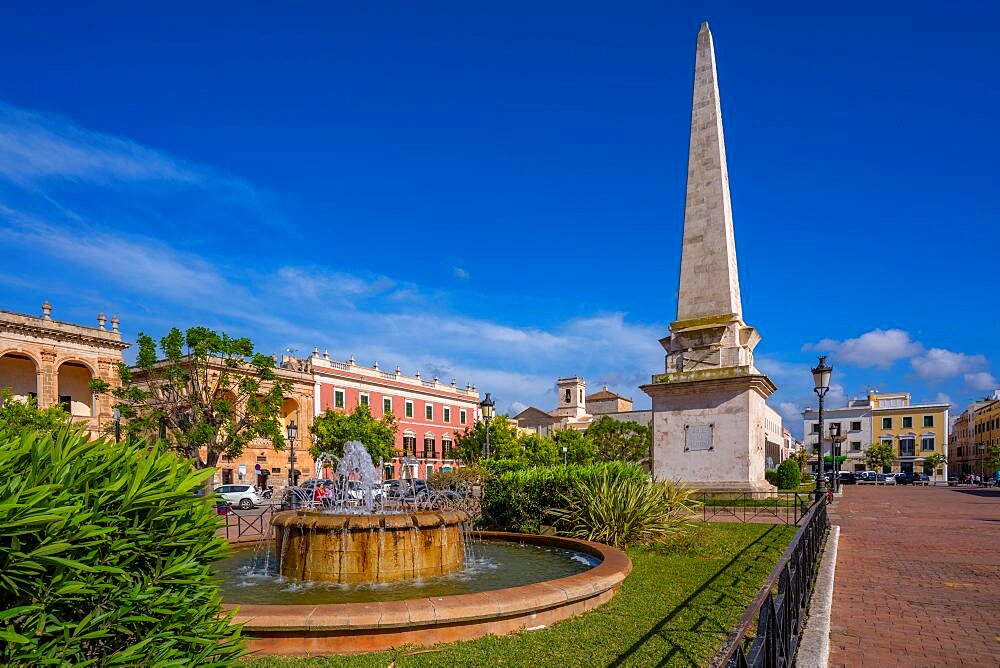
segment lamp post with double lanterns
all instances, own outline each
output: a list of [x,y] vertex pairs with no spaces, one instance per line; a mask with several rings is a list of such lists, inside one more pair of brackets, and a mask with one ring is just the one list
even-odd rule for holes
[[481,411],[485,425],[485,458],[490,458],[490,429],[489,431],[490,422],[494,416],[495,404],[491,397],[490,393],[486,393],[485,397],[480,404]]
[[826,495],[826,487],[824,473],[823,430],[823,416],[824,398],[829,389],[830,379],[832,372],[832,367],[826,364],[826,356],[819,356],[819,364],[811,370],[814,380],[814,390],[819,399],[818,424],[818,468],[816,482],[815,498],[816,502],[822,502]]
[[840,492],[841,483],[839,478],[840,468],[840,460],[842,444],[847,438],[841,435],[841,425],[838,423],[832,423],[829,429],[831,444],[832,475],[831,478],[833,490],[835,494]]
[[293,420],[287,424],[286,430],[290,448],[289,457],[289,481],[291,486],[297,486],[297,476],[295,454],[295,445],[297,434],[297,426]]
[[985,481],[985,465],[984,461],[985,457],[985,443],[979,441],[976,445],[980,460],[980,469],[979,480],[981,486]]

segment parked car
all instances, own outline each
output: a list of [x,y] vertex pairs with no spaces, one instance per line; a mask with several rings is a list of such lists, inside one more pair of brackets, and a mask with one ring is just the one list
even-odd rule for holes
[[906,484],[925,485],[929,484],[929,478],[926,474],[909,471],[899,473],[895,476],[896,484]]
[[860,484],[874,484],[878,479],[878,474],[874,471],[862,471],[856,475],[856,482]]
[[382,486],[384,495],[389,498],[399,498],[400,494],[400,480],[388,480],[383,482]]
[[877,474],[877,483],[885,484],[890,485],[895,485],[896,481],[894,474],[890,473],[883,474]]
[[857,480],[854,472],[841,471],[838,475],[838,480],[841,485],[850,484],[856,484]]
[[405,500],[426,499],[430,493],[430,489],[426,481],[422,479],[402,479],[399,492],[401,498]]
[[219,486],[213,492],[230,504],[237,505],[242,509],[250,509],[260,504],[261,500],[254,486],[250,484],[232,484]]
[[[347,481],[347,490],[346,497],[354,500],[363,501],[364,499],[364,490],[361,482],[353,480],[351,481]],[[381,486],[374,486],[372,489],[372,496],[374,500],[378,500],[382,497],[383,489]]]

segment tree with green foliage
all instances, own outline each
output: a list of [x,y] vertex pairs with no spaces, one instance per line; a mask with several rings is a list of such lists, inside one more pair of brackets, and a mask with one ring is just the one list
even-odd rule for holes
[[938,467],[939,467],[946,463],[946,459],[944,455],[940,453],[934,453],[924,458],[923,465],[926,472],[930,473],[936,483],[936,476]]
[[895,459],[895,454],[891,445],[892,444],[879,442],[871,444],[865,453],[865,460],[870,470],[881,473],[885,467],[890,467]]
[[984,463],[986,467],[985,473],[987,478],[992,475],[995,479],[997,471],[1000,471],[1000,444],[991,444],[985,452]]
[[139,332],[137,361],[134,367],[118,364],[121,387],[112,388],[104,380],[91,380],[94,393],[111,395],[121,416],[125,433],[131,437],[162,438],[175,450],[201,468],[215,466],[221,457],[238,457],[249,442],[259,438],[269,440],[275,449],[283,449],[285,443],[281,412],[283,396],[290,391],[290,384],[276,377],[273,358],[255,352],[249,338],[233,338],[202,327],[193,327],[183,333],[175,327],[159,341],[159,358],[155,341],[144,333]]
[[41,410],[37,405],[37,401],[33,396],[24,401],[14,398],[10,389],[4,387],[0,392],[0,425],[13,430],[33,430],[51,432],[64,427],[70,423],[70,416],[61,405],[54,406]]
[[314,457],[325,451],[339,457],[343,456],[345,446],[347,442],[356,440],[361,442],[372,457],[374,463],[378,464],[380,458],[387,462],[392,460],[396,455],[395,443],[398,424],[391,412],[386,414],[379,420],[372,416],[369,406],[360,403],[352,413],[339,412],[328,409],[316,419],[310,430],[315,436],[315,445],[309,450]]
[[800,475],[803,473],[811,458],[810,452],[803,446],[798,448],[792,456],[792,459],[799,465]]
[[573,429],[563,429],[552,432],[552,437],[557,447],[557,455],[562,462],[564,454],[562,448],[567,448],[565,459],[568,464],[590,464],[596,459],[597,452],[594,442],[585,432]]
[[521,446],[522,455],[529,464],[535,466],[550,466],[562,461],[557,445],[552,438],[534,433],[519,435],[519,442]]
[[[490,436],[491,457],[499,459],[522,459],[524,455],[518,437],[516,423],[506,415],[493,417],[489,424]],[[466,464],[473,464],[483,459],[485,451],[486,428],[485,421],[480,420],[474,425],[468,428],[462,433],[455,436],[454,447],[459,459]]]
[[242,653],[239,627],[231,624],[233,613],[222,614],[220,590],[212,575],[213,564],[228,553],[227,544],[217,534],[219,524],[208,499],[192,494],[213,474],[213,469],[193,470],[192,463],[161,445],[138,440],[117,444],[106,438],[91,441],[82,431],[64,426],[51,431],[22,431],[0,423],[0,560],[0,666],[135,666],[231,666]]
[[794,490],[799,487],[801,480],[800,468],[798,462],[793,459],[787,459],[778,466],[775,478],[775,484],[781,490]]
[[596,459],[604,461],[621,461],[640,464],[648,463],[652,446],[652,427],[631,421],[619,421],[605,415],[592,422],[586,430],[585,434],[593,443],[596,450]]

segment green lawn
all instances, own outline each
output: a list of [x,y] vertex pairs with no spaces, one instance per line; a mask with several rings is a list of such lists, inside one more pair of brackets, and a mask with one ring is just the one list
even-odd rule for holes
[[796,526],[710,523],[697,525],[683,543],[667,548],[628,550],[635,567],[617,596],[606,605],[577,618],[568,620],[547,629],[427,648],[411,648],[376,654],[309,659],[248,659],[245,665],[252,667],[384,667],[394,661],[398,668],[413,666],[592,666],[704,665],[732,629],[794,535]]

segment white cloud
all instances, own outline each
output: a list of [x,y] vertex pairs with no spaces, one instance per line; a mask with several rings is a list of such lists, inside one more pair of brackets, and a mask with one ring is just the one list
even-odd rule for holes
[[996,389],[1000,386],[993,375],[984,371],[972,373],[967,373],[963,375],[964,386],[969,390],[974,391],[987,391]]
[[940,404],[947,404],[952,405],[952,401],[950,396],[942,392],[938,392],[935,396],[933,402]]
[[918,377],[927,381],[931,381],[955,377],[963,374],[968,375],[972,372],[981,370],[989,365],[984,355],[968,355],[939,348],[931,348],[927,352],[911,361],[912,366]]
[[510,404],[509,411],[509,415],[514,416],[519,414],[529,407],[529,406],[518,401],[516,401]]
[[469,272],[465,269],[459,266],[454,266],[452,269],[452,273],[454,277],[462,281],[467,281],[470,277]]
[[838,341],[827,338],[815,344],[808,344],[802,349],[828,353],[834,357],[831,362],[834,366],[839,360],[862,367],[890,368],[897,360],[918,355],[923,349],[920,343],[912,340],[908,332],[898,329],[875,329],[855,338]]

